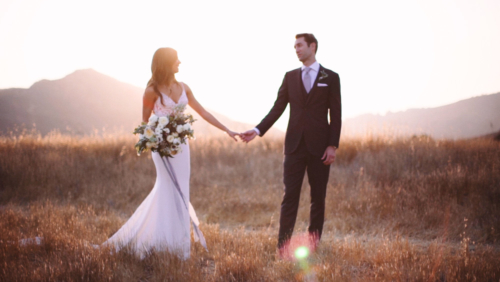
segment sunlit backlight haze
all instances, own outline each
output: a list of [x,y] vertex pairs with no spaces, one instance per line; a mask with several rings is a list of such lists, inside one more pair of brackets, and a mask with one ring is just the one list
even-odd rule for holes
[[[318,60],[322,65],[340,74],[342,89],[343,117],[347,118],[366,113],[378,113],[444,105],[466,98],[500,91],[500,1],[463,1],[254,1],[250,2],[226,1],[69,1],[2,0],[0,4],[0,88],[27,87],[40,79],[58,79],[78,69],[90,68],[136,86],[144,87],[149,78],[151,58],[157,47],[172,47],[178,50],[181,63],[178,79],[190,85],[199,101],[206,107],[236,120],[254,124],[260,121],[272,106],[285,72],[301,66],[293,50],[294,34],[305,32],[314,33],[319,41]],[[286,113],[276,126],[285,129],[287,120]]]

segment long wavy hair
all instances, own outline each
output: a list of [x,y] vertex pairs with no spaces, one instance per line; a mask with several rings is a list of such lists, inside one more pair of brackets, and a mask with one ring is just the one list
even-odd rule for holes
[[163,99],[161,94],[158,89],[158,85],[163,85],[170,86],[175,83],[177,83],[173,70],[173,66],[178,58],[176,50],[169,48],[159,48],[155,53],[153,57],[151,68],[152,75],[147,85],[148,87],[153,86],[155,92],[158,96],[163,105]]

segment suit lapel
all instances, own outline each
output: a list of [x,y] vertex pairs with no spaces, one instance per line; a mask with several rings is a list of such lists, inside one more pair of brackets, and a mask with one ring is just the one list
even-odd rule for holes
[[[317,87],[318,79],[319,81],[320,74],[323,69],[323,68],[320,64],[320,69],[319,67],[318,72],[316,78],[310,91],[308,94],[306,92],[307,97],[306,98],[306,105],[310,99],[313,94],[314,94]],[[304,92],[305,92],[305,88],[303,87],[304,88]],[[303,83],[302,84],[303,86]]]
[[302,70],[300,67],[297,71],[296,78],[296,82],[297,80],[300,85],[296,88],[301,90],[299,90],[299,95],[301,96],[303,104],[304,103],[306,103],[308,93],[307,95],[307,93],[304,86],[302,79]]

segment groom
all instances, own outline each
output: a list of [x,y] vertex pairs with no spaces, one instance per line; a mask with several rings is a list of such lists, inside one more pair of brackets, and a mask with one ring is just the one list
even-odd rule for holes
[[314,34],[296,34],[295,50],[299,60],[303,63],[302,67],[286,73],[273,107],[264,119],[253,129],[242,134],[242,139],[248,143],[258,135],[262,137],[282,114],[286,107],[290,103],[290,116],[285,141],[284,156],[284,194],[281,206],[278,248],[282,254],[285,247],[293,232],[298,209],[301,187],[306,170],[311,190],[310,223],[308,230],[315,248],[322,234],[324,220],[326,191],[329,175],[330,165],[334,162],[339,142],[341,126],[341,109],[340,82],[338,74],[322,66],[317,62],[315,56],[319,45]]

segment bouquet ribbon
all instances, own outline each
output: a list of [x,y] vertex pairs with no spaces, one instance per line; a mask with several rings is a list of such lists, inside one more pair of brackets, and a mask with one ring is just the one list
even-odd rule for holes
[[172,180],[176,189],[180,196],[184,205],[190,216],[193,228],[194,238],[196,242],[200,241],[201,245],[208,251],[207,244],[206,246],[206,241],[203,234],[199,228],[199,221],[197,217],[193,207],[189,201],[189,207],[186,203],[185,198],[181,190],[174,170],[171,164],[169,159],[165,157],[161,157],[166,169]]

